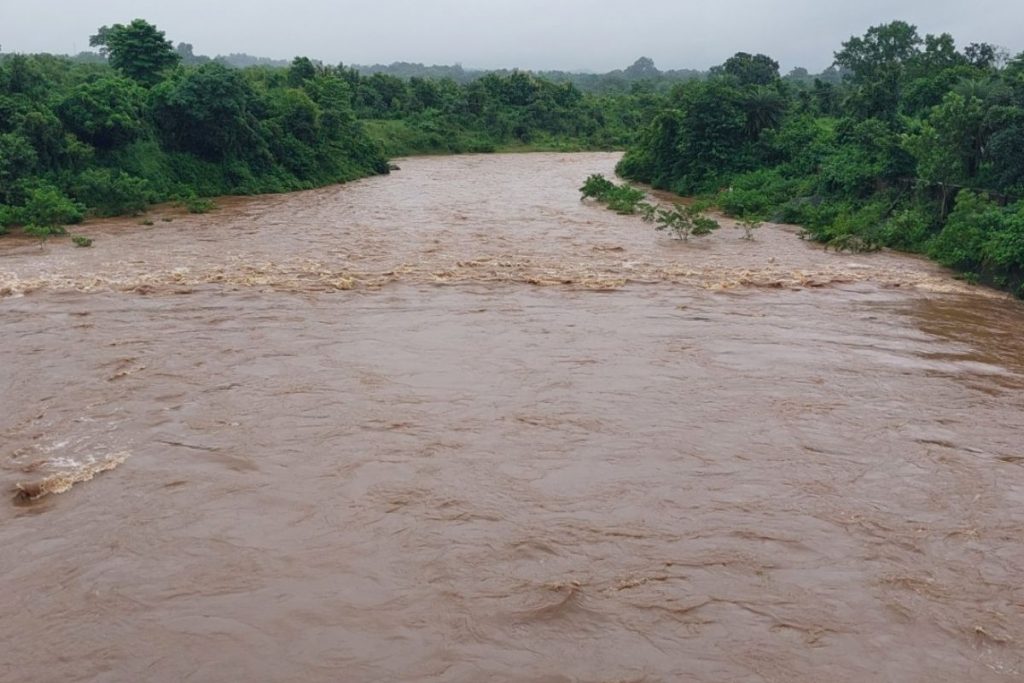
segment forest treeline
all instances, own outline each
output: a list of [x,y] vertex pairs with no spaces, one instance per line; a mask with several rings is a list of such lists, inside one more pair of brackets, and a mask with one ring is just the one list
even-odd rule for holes
[[857,249],[888,247],[924,253],[974,279],[984,280],[1024,295],[1024,87],[1024,53],[1012,59],[992,44],[971,44],[958,50],[950,34],[920,36],[915,26],[899,21],[875,27],[845,42],[835,54],[835,66],[844,76],[837,83],[811,78],[780,78],[777,63],[768,56],[739,53],[703,80],[677,85],[618,166],[622,176],[688,195],[709,195],[729,214],[801,224],[814,239]]
[[79,221],[85,214],[110,215],[137,213],[152,203],[176,198],[283,191],[315,187],[388,171],[387,156],[416,153],[486,152],[504,148],[585,149],[622,148],[653,113],[657,96],[648,92],[602,96],[584,93],[571,83],[556,83],[522,72],[490,74],[461,85],[452,79],[401,78],[380,73],[368,75],[344,66],[329,67],[300,56],[286,68],[260,65],[238,70],[210,60],[189,60],[190,49],[175,48],[158,28],[140,19],[129,24],[101,27],[89,42],[99,49],[99,59],[28,55],[0,55],[0,232],[14,224],[41,230]]

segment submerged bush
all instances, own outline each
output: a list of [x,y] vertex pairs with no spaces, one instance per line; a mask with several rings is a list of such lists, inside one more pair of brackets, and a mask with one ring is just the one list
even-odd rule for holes
[[631,215],[635,213],[638,207],[646,195],[643,191],[635,188],[626,183],[617,186],[600,174],[594,174],[587,178],[584,184],[580,189],[582,199],[591,198],[606,204],[608,208],[624,215]]
[[182,200],[182,205],[186,208],[189,213],[198,214],[204,214],[216,208],[216,203],[211,199],[202,197],[190,196]]
[[762,222],[756,218],[752,217],[743,219],[737,222],[735,227],[743,230],[744,234],[742,238],[749,241],[753,241],[754,237],[754,232],[762,227]]
[[676,203],[672,210],[657,208],[644,212],[644,220],[656,223],[656,230],[670,232],[678,239],[686,241],[692,236],[703,236],[711,233],[720,227],[719,223],[703,214],[704,207],[698,203],[688,206]]
[[23,233],[29,236],[36,237],[39,241],[40,248],[44,245],[50,236],[60,236],[66,234],[66,229],[61,226],[40,225],[32,224],[28,224],[23,227]]
[[580,190],[582,195],[581,199],[592,198],[603,201],[607,194],[614,189],[615,185],[601,174],[593,174],[586,179]]

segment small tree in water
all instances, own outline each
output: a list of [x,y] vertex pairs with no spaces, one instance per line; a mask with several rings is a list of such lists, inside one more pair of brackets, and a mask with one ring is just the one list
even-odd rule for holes
[[580,189],[581,195],[581,201],[589,198],[593,198],[603,202],[605,198],[615,187],[613,183],[600,174],[591,174],[586,180]]
[[752,242],[754,238],[754,231],[762,227],[762,222],[756,218],[746,218],[738,221],[735,227],[742,229],[745,233],[741,238]]
[[652,218],[648,220],[646,212],[643,219],[657,223],[656,230],[668,230],[678,239],[686,241],[692,236],[701,236],[709,234],[720,227],[719,223],[703,214],[703,207],[696,205],[686,206],[676,203],[673,210],[655,209],[652,213]]
[[645,197],[645,193],[625,183],[616,185],[600,174],[592,174],[580,189],[581,195],[581,200],[592,198],[607,205],[609,209],[623,215],[630,215],[635,213],[638,206]]

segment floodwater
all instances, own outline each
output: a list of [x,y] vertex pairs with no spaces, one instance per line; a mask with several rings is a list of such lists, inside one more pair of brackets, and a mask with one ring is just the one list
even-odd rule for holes
[[750,243],[728,222],[714,235],[684,244],[578,198],[576,189],[590,172],[612,173],[615,154],[411,158],[393,175],[305,193],[221,201],[221,209],[201,217],[156,210],[150,227],[128,218],[80,226],[95,247],[0,241],[0,482],[12,495],[0,508],[0,681],[372,681],[590,683],[677,681],[1016,681],[1024,675],[1024,307],[1002,295],[964,285],[913,256],[828,254],[783,226],[765,225]]

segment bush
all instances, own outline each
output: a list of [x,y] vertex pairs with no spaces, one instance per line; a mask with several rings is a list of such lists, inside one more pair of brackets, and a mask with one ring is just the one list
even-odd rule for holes
[[773,220],[784,223],[806,225],[811,222],[811,217],[815,214],[823,199],[817,196],[811,196],[807,197],[796,197],[786,202],[777,208]]
[[776,170],[763,169],[735,176],[728,189],[720,192],[715,201],[728,215],[740,217],[769,215],[794,195],[796,182],[783,178]]
[[980,273],[985,259],[983,251],[985,242],[992,235],[1000,232],[1003,227],[1003,215],[999,207],[979,193],[964,191],[957,195],[955,208],[948,217],[944,227],[928,246],[928,254],[942,264],[969,273]]
[[28,224],[23,227],[24,234],[39,238],[41,242],[52,236],[59,236],[67,234],[65,228],[61,226]]
[[735,227],[743,230],[744,234],[742,238],[749,241],[753,241],[754,237],[754,232],[762,227],[762,222],[755,217],[749,217],[738,221]]
[[93,168],[80,174],[74,186],[75,196],[101,216],[127,215],[136,215],[144,211],[153,198],[148,181],[120,171],[116,173],[109,169]]
[[18,213],[20,221],[23,225],[48,228],[81,222],[84,214],[84,207],[80,204],[71,200],[56,188],[52,186],[42,186],[31,190],[25,204]]
[[700,204],[693,204],[689,206],[675,204],[673,210],[655,208],[649,211],[645,208],[643,212],[645,221],[657,223],[656,229],[670,231],[678,239],[686,241],[692,236],[700,236],[709,234],[720,227],[718,222],[703,215],[704,206]]
[[926,211],[916,207],[910,207],[894,213],[881,227],[881,236],[886,245],[898,249],[910,251],[919,251],[924,248],[927,241],[931,235],[933,220]]
[[982,254],[986,267],[995,270],[1001,275],[1013,279],[1024,275],[1024,202],[1019,202],[1004,210],[1002,225],[999,231],[989,236],[982,245]]
[[635,213],[638,206],[646,196],[644,192],[633,187],[626,183],[616,185],[599,174],[594,174],[587,178],[580,190],[583,199],[594,198],[600,202],[604,203],[612,210],[624,215],[630,215]]
[[212,200],[208,198],[189,196],[182,201],[182,205],[187,209],[189,213],[198,214],[204,214],[216,208],[216,203]]
[[613,183],[600,174],[593,174],[587,178],[580,190],[583,199],[592,198],[602,201],[615,187]]
[[639,203],[645,198],[646,194],[642,191],[625,184],[623,184],[614,188],[607,196],[607,204],[610,209],[624,215],[630,215],[634,214]]
[[80,235],[73,235],[72,238],[72,242],[78,247],[91,247],[93,243],[93,239]]

